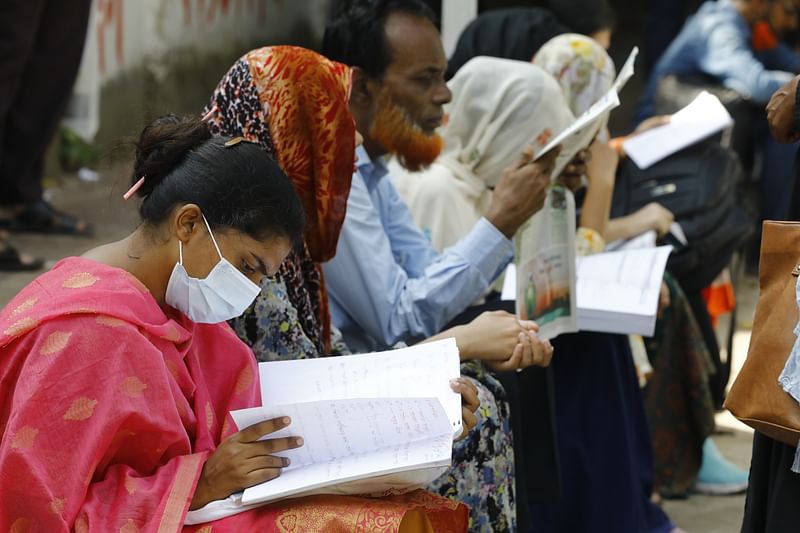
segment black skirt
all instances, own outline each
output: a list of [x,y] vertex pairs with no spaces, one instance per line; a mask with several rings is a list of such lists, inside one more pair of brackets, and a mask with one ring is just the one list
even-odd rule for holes
[[796,533],[800,531],[800,474],[793,473],[790,469],[794,459],[795,449],[755,431],[754,436],[749,485],[747,493],[742,533]]

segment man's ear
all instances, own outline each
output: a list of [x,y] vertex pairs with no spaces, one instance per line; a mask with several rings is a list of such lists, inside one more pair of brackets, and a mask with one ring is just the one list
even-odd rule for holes
[[359,107],[371,107],[375,101],[380,89],[380,83],[374,80],[360,67],[352,67],[352,85],[350,98],[351,102]]

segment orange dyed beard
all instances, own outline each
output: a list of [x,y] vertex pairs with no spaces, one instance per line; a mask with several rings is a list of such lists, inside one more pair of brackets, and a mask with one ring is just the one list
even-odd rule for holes
[[439,155],[443,146],[442,138],[437,134],[427,134],[414,124],[402,109],[387,98],[384,98],[381,105],[370,133],[371,138],[389,152],[395,155],[402,166],[410,171],[415,172],[422,170],[430,165]]

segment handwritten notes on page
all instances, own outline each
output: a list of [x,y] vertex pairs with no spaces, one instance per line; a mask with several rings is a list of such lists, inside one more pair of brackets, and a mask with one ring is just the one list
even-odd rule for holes
[[243,428],[267,419],[288,415],[293,422],[290,426],[267,436],[271,439],[302,434],[305,442],[303,447],[274,454],[291,459],[291,465],[283,471],[279,478],[245,490],[242,499],[243,504],[275,500],[331,484],[407,470],[450,465],[452,438],[450,422],[438,398],[376,398],[320,401],[234,411],[232,415],[238,427]]
[[263,363],[259,365],[262,394],[262,407],[231,412],[238,429],[275,417],[288,416],[292,421],[290,426],[264,438],[300,436],[305,440],[302,447],[276,454],[290,459],[291,463],[278,478],[245,490],[240,503],[247,505],[315,492],[326,487],[339,487],[355,480],[378,480],[383,475],[399,473],[390,479],[392,489],[404,484],[402,473],[408,473],[406,485],[419,486],[420,479],[429,484],[450,465],[453,437],[461,433],[461,397],[450,388],[450,380],[460,376],[460,358],[454,338],[402,349],[370,354]]
[[357,398],[393,398],[434,397],[440,400],[452,425],[454,436],[461,433],[461,397],[450,389],[449,381],[460,376],[460,361],[458,349],[453,338],[417,345],[412,347],[375,353],[314,359],[260,363],[259,370],[263,406],[284,405],[322,399],[329,400]]

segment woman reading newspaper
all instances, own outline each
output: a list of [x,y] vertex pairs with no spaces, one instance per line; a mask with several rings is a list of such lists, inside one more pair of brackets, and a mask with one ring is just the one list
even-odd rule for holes
[[277,478],[288,463],[274,453],[303,446],[302,435],[258,440],[292,424],[288,418],[280,417],[237,431],[228,412],[260,404],[256,362],[250,350],[224,322],[242,312],[260,291],[258,281],[274,274],[294,243],[301,239],[304,221],[302,206],[284,172],[259,146],[237,139],[213,137],[206,123],[171,116],[159,119],[144,129],[138,143],[131,191],[141,197],[141,225],[127,238],[63,260],[22,290],[0,314],[0,528],[9,531],[371,531],[466,531],[466,507],[423,491],[379,499],[317,496],[276,503],[195,527],[183,527],[188,513],[250,486]]

